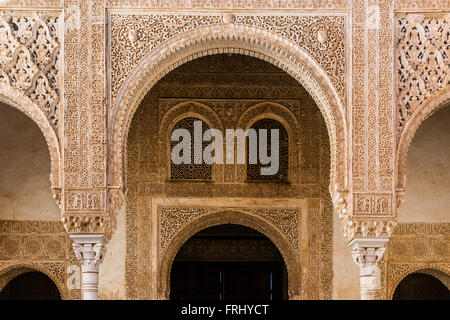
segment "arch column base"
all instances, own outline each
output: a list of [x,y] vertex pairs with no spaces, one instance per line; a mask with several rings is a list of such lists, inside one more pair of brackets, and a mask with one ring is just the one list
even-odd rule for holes
[[106,245],[110,239],[104,234],[71,234],[69,235],[73,242],[73,248],[76,256],[79,260],[81,264],[82,276],[82,296],[83,300],[98,300],[98,279],[99,267],[105,256],[106,250]]

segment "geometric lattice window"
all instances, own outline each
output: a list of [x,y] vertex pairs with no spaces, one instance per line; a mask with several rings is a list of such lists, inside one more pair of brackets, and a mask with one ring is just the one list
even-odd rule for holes
[[[247,172],[246,176],[248,181],[272,181],[287,182],[288,176],[288,156],[289,152],[288,145],[288,135],[286,130],[280,122],[272,119],[262,119],[254,123],[252,127],[256,132],[258,140],[258,142],[254,148],[256,147],[257,162],[253,164],[249,163],[250,157],[249,155],[250,149],[248,145],[249,141],[248,136],[246,141],[247,149]],[[270,166],[270,164],[265,164],[261,163],[260,155],[260,147],[259,143],[260,137],[259,129],[266,129],[267,145],[267,150],[261,150],[265,154],[270,157],[271,155],[271,129],[278,129],[279,135],[279,144],[278,171],[274,174],[267,175],[261,174],[261,168],[266,168]]]
[[[171,166],[170,167],[170,173],[171,179],[176,180],[212,180],[212,165],[205,163],[203,159],[201,164],[194,164],[194,121],[202,121],[199,119],[191,117],[188,118],[184,118],[175,124],[172,130],[181,129],[187,130],[190,134],[191,139],[190,140],[191,160],[189,164],[184,163],[176,164],[170,159]],[[205,122],[202,122],[202,138],[205,131],[209,129]],[[211,142],[207,141],[202,141],[202,152]],[[171,141],[171,150],[173,150],[174,146],[180,142],[174,141],[176,142]]]

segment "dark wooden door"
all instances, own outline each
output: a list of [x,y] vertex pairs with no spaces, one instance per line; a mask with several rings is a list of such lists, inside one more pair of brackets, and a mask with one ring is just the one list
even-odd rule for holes
[[276,300],[282,299],[282,262],[179,262],[175,261],[172,267],[171,280],[171,299],[176,300]]

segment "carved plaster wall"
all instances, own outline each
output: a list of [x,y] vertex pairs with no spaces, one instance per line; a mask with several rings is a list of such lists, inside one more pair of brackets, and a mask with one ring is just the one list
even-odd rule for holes
[[[321,114],[314,101],[294,79],[270,64],[247,56],[231,54],[205,57],[181,66],[161,80],[147,95],[134,117],[128,141],[127,184],[127,248],[126,273],[127,297],[131,299],[142,298],[167,298],[171,263],[181,245],[197,231],[214,224],[236,222],[255,228],[273,240],[284,257],[290,276],[290,298],[330,299],[332,292],[332,251],[333,226],[331,201],[328,189],[330,156],[327,132]],[[212,182],[168,181],[166,147],[171,120],[192,113],[200,114],[220,128],[234,128],[251,123],[253,119],[265,114],[277,115],[285,124],[292,141],[289,160],[293,172],[289,184],[257,183],[245,183],[243,165],[222,165]],[[250,83],[246,80],[246,73],[253,79]]]
[[[450,276],[450,223],[402,223],[397,226],[388,244],[386,253],[381,264],[382,280],[382,288],[377,295],[379,299],[391,299],[397,286],[404,277],[414,272],[431,273],[433,276],[433,270],[438,273],[441,272],[445,275]],[[448,286],[448,283],[443,283]]]
[[80,268],[78,260],[76,259],[72,249],[71,242],[61,222],[29,221],[8,221],[4,220],[0,222],[0,290],[12,279],[22,273],[35,270],[42,272],[49,276],[54,282],[58,288],[61,295],[62,299],[81,299],[81,294],[79,285],[80,277]]
[[396,68],[398,72],[397,107],[398,147],[396,154],[397,160],[397,190],[404,195],[406,184],[406,160],[408,149],[416,131],[422,122],[433,113],[448,104],[450,100],[450,92],[449,88],[450,82],[450,63],[449,59],[450,51],[449,39],[450,35],[449,13],[405,14],[399,15],[396,21],[397,25]]
[[[448,79],[448,0],[413,1],[409,0],[256,1],[186,0],[169,1],[115,0],[64,1],[60,0],[2,0],[0,19],[0,45],[4,54],[0,59],[0,100],[26,113],[43,131],[51,156],[51,181],[57,202],[63,206],[65,228],[70,232],[104,232],[111,236],[115,227],[115,217],[121,202],[121,190],[127,182],[131,199],[138,199],[142,193],[153,196],[186,196],[194,192],[185,185],[174,187],[160,182],[165,172],[161,168],[138,175],[127,169],[144,165],[141,159],[126,154],[140,149],[135,145],[127,144],[128,137],[143,135],[129,131],[133,116],[149,90],[165,75],[178,66],[197,57],[220,53],[238,53],[257,57],[280,67],[302,84],[322,112],[330,143],[331,170],[318,170],[322,182],[331,171],[331,187],[337,211],[343,219],[347,240],[356,235],[367,237],[389,236],[394,226],[399,200],[404,192],[406,154],[417,127],[426,117],[449,102]],[[304,153],[303,145],[291,157],[298,158],[299,168],[292,167],[291,178],[299,182],[296,188],[282,186],[275,190],[248,188],[250,195],[270,198],[298,196],[328,201],[328,183],[316,184],[317,166],[308,167],[306,159],[318,153]],[[226,182],[242,177],[242,168],[223,168],[221,179]],[[223,193],[234,197],[242,195],[244,189],[223,186]],[[289,108],[289,99],[275,99],[270,101]],[[196,185],[204,195],[212,192],[208,185]],[[134,189],[128,182],[138,180],[141,187]],[[128,205],[132,213],[138,202],[130,200]],[[136,8],[157,9],[138,14]],[[156,164],[161,159],[146,151]],[[220,186],[211,194],[222,194]],[[130,218],[126,218],[131,227],[135,222]],[[64,73],[57,63],[64,63]],[[321,208],[331,209],[327,202]],[[442,12],[423,13],[435,9]],[[262,9],[256,13],[247,9]],[[220,104],[210,100],[208,105]],[[254,102],[261,103],[259,95]]]
[[[345,184],[345,146],[346,142],[344,112],[342,108],[342,100],[338,96],[338,91],[326,73],[320,66],[298,43],[308,43],[326,35],[318,36],[320,28],[336,28],[336,39],[327,31],[328,37],[324,49],[328,44],[335,43],[339,46],[344,46],[343,36],[338,38],[337,34],[343,35],[342,30],[345,21],[344,17],[300,17],[282,18],[287,20],[286,28],[293,28],[290,35],[294,37],[292,41],[286,41],[282,31],[269,23],[270,19],[262,27],[254,27],[239,22],[244,16],[236,15],[229,24],[227,19],[212,15],[200,16],[181,15],[155,16],[151,15],[140,18],[144,19],[166,19],[170,29],[158,43],[154,50],[144,56],[124,83],[112,108],[114,149],[112,153],[114,163],[112,176],[116,184],[120,184],[123,179],[122,163],[125,151],[125,139],[133,114],[149,89],[153,87],[157,81],[175,67],[198,57],[218,53],[238,53],[257,57],[270,62],[285,70],[300,82],[314,98],[325,118],[329,133],[331,144],[332,164],[331,179],[341,185]],[[116,65],[123,64],[120,59],[122,53],[126,53],[129,42],[136,38],[136,45],[149,46],[154,42],[154,38],[147,39],[145,35],[154,33],[150,30],[126,27],[127,15],[122,18],[112,15],[112,22],[124,20],[125,28],[120,32],[114,29],[120,28],[120,24],[111,29],[111,50],[115,59],[119,59]],[[294,38],[304,34],[300,32],[295,32],[292,23],[296,19],[308,19],[308,24],[313,31],[308,32],[311,40]],[[123,32],[131,30],[131,35],[125,37]],[[143,37],[143,41],[139,43],[139,33]],[[321,57],[326,57],[325,53],[320,53]],[[337,148],[344,151],[336,153]],[[134,23],[139,22],[139,15]],[[337,53],[344,52],[340,48]],[[286,50],[282,55],[280,50]],[[328,62],[323,65],[332,65]],[[311,52],[314,48],[309,46]],[[146,29],[150,24],[145,24]],[[320,42],[316,40],[315,45]],[[265,30],[270,26],[270,30]],[[186,30],[191,32],[181,32]]]

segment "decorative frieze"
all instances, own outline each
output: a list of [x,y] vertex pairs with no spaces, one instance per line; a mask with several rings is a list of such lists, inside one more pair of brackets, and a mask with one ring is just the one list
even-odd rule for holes
[[392,200],[392,194],[388,193],[385,194],[381,193],[370,194],[360,193],[353,193],[353,215],[358,216],[393,216],[392,209],[393,211]]
[[79,190],[69,189],[64,191],[64,202],[65,212],[80,211],[80,212],[93,211],[101,211],[105,210],[105,190]]
[[302,9],[349,9],[351,4],[351,0],[317,0],[313,1],[309,0],[280,0],[276,1],[258,0],[244,0],[234,1],[212,0],[177,0],[173,1],[155,0],[125,0],[107,0],[108,7],[119,8],[155,8],[178,9],[247,9]]
[[448,0],[423,0],[419,1],[413,0],[395,0],[394,2],[394,6],[396,10],[403,10],[407,11],[436,9],[441,10],[446,8],[448,9],[450,8],[450,4]]

